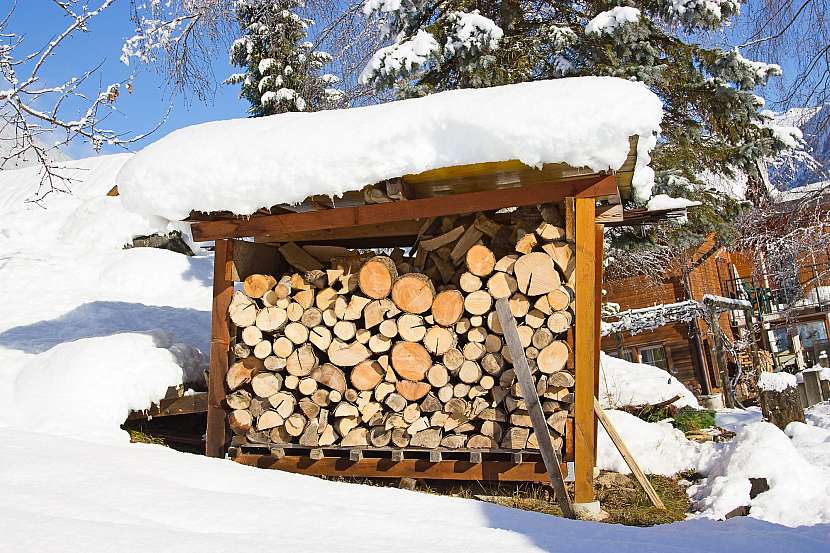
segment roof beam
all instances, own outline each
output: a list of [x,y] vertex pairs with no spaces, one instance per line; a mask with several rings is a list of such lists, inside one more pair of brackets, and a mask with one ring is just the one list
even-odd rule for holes
[[338,208],[320,211],[194,222],[192,226],[193,238],[198,241],[278,234],[298,233],[330,229],[345,229],[355,226],[361,226],[400,221],[408,221],[433,217],[547,203],[560,201],[568,196],[582,198],[602,198],[618,194],[615,176],[597,175],[570,181],[529,185],[512,188],[425,198],[387,203]]

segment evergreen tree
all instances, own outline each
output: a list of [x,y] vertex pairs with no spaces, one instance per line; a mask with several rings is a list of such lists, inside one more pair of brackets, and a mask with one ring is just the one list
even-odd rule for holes
[[333,60],[326,52],[316,50],[306,35],[313,22],[300,16],[297,12],[304,7],[302,0],[239,0],[236,4],[237,19],[243,36],[234,41],[230,49],[230,60],[233,65],[244,68],[245,72],[232,75],[226,80],[225,84],[241,84],[240,95],[250,102],[250,112],[252,116],[262,116],[295,111],[314,111],[338,107],[344,94],[335,87],[340,80],[334,75],[321,73],[322,68]]
[[[717,230],[738,210],[738,203],[727,195],[710,189],[706,176],[750,176],[750,188],[760,186],[756,162],[791,147],[799,140],[795,134],[774,124],[770,113],[763,110],[763,100],[753,92],[782,71],[775,65],[747,60],[736,50],[706,47],[689,39],[722,28],[740,12],[739,0],[622,0],[618,2],[555,0],[551,2],[508,0],[367,0],[363,11],[380,16],[392,45],[377,51],[363,72],[362,79],[378,88],[393,88],[400,96],[418,96],[449,89],[479,87],[572,76],[604,75],[642,81],[663,100],[665,112],[661,137],[651,156],[656,175],[654,193],[670,193],[705,202],[703,207],[692,210],[689,225],[678,231],[680,240],[693,242],[710,230]],[[643,204],[649,196],[647,186],[634,200]]]

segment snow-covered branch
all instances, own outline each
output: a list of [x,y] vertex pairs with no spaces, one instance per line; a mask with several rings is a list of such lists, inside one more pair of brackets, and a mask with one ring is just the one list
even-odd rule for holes
[[95,95],[89,94],[85,86],[100,67],[80,72],[60,84],[46,83],[44,73],[64,43],[77,34],[90,32],[89,23],[112,5],[116,0],[101,0],[94,5],[78,0],[56,1],[54,3],[70,21],[47,44],[35,51],[25,50],[24,37],[9,29],[11,13],[0,23],[0,73],[10,89],[0,91],[0,127],[4,144],[0,156],[0,169],[7,168],[22,160],[34,161],[42,167],[42,178],[38,190],[34,191],[33,198],[36,202],[54,191],[67,191],[69,179],[64,177],[56,162],[59,149],[71,143],[86,142],[96,151],[105,145],[124,146],[142,139],[149,133],[131,137],[102,125],[113,111],[124,82],[116,82],[99,86]]

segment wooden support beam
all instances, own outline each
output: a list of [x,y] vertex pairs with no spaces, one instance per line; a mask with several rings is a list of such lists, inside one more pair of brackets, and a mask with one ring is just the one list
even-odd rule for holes
[[601,423],[628,466],[652,503],[656,508],[665,510],[665,506],[635,460],[612,423],[603,410],[596,398],[594,400],[594,410],[597,418]]
[[179,397],[163,399],[156,403],[152,404],[149,409],[138,411],[132,411],[127,418],[127,420],[139,420],[176,415],[195,414],[207,412],[207,394],[202,392]]
[[[561,461],[560,456],[553,447],[548,427],[524,350],[519,337],[515,318],[512,313],[507,298],[501,298],[496,301],[496,309],[506,342],[512,358],[514,368],[538,444],[539,449],[547,469],[550,482],[555,492],[555,497],[564,516],[568,518],[575,518],[575,514],[565,487],[564,478],[560,469]],[[514,462],[518,464],[522,462],[521,452],[514,453]]]
[[600,300],[596,295],[597,261],[595,219],[595,201],[590,198],[575,198],[573,215],[576,251],[575,271],[576,275],[575,338],[575,478],[574,503],[589,503],[594,501],[593,474],[596,461],[595,441],[594,400],[595,380],[596,338],[600,331],[596,322],[596,303]]
[[[594,357],[594,398],[599,396],[601,336],[601,312],[603,281],[604,234],[604,226],[600,224],[595,224],[595,272],[594,295],[595,299],[594,312],[594,327],[596,331],[594,335],[594,347],[593,351]],[[598,420],[594,416],[594,439],[593,444],[594,458],[596,461]]]
[[[296,456],[286,455],[280,458],[266,454],[240,453],[232,459],[241,464],[257,467],[311,475],[324,476],[372,478],[416,478],[446,480],[521,481],[547,483],[549,477],[543,462],[524,462],[517,464],[511,461],[487,461],[475,463],[464,460],[454,460],[444,459],[434,463],[430,459],[384,458],[364,457],[356,462],[347,458],[325,457],[316,461],[306,456]],[[565,466],[560,466],[560,470],[566,470]]]
[[229,365],[230,331],[227,313],[233,294],[233,250],[234,242],[230,240],[216,240],[215,247],[210,358],[208,385],[207,424],[206,439],[206,455],[212,457],[224,457],[227,438],[226,431],[226,414],[223,404],[225,397],[225,378]]
[[271,233],[302,232],[377,224],[386,222],[407,221],[432,217],[491,210],[506,207],[532,205],[559,201],[568,196],[579,198],[607,197],[618,193],[616,181],[613,175],[605,176],[594,176],[557,183],[534,184],[512,188],[425,198],[421,199],[339,208],[323,211],[296,213],[196,222],[191,227],[194,239],[200,241],[237,237],[260,236]]

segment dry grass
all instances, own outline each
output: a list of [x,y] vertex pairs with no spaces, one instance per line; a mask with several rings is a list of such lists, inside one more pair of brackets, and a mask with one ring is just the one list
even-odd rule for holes
[[[634,526],[650,526],[684,520],[689,508],[689,501],[684,487],[679,484],[679,479],[660,476],[649,476],[649,480],[666,506],[666,510],[659,510],[652,506],[647,496],[633,478],[620,475],[615,477],[609,485],[597,485],[597,497],[602,507],[610,516],[604,522]],[[376,486],[404,487],[425,493],[479,500],[507,507],[557,516],[562,515],[548,487],[530,483],[504,483],[425,481],[409,481],[403,486],[399,480],[355,479],[330,479]]]
[[138,443],[153,444],[167,446],[167,445],[164,439],[159,437],[153,436],[139,430],[131,429],[126,429],[129,434],[131,443]]

